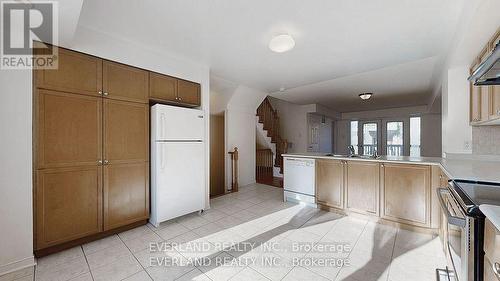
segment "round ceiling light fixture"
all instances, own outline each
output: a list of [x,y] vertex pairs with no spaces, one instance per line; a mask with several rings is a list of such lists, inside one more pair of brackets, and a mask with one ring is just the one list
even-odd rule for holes
[[359,97],[363,100],[367,100],[371,98],[373,94],[374,93],[361,93],[363,94],[359,94]]
[[269,43],[269,48],[273,51],[279,53],[287,52],[288,51],[294,48],[295,44],[293,37],[287,34],[283,34],[273,37]]

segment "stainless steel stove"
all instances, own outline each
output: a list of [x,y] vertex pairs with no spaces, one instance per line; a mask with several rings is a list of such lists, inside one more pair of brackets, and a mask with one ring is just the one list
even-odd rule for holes
[[[438,195],[443,211],[446,215],[447,219],[447,235],[446,239],[449,259],[452,266],[449,270],[445,270],[448,280],[469,281],[483,281],[484,253],[483,248],[484,240],[484,216],[479,209],[480,205],[485,204],[500,205],[500,184],[459,180],[450,181],[448,187],[438,189]],[[438,277],[444,271],[438,271]]]

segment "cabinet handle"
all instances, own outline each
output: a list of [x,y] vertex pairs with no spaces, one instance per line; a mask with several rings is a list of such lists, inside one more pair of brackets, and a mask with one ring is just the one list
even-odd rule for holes
[[108,96],[108,93],[106,92],[103,93],[104,96]]
[[182,101],[182,98],[180,97],[177,99],[180,101]]
[[101,160],[99,160],[97,161],[98,165],[102,165],[103,161]]
[[98,91],[98,94],[101,95],[104,93],[102,91]]
[[500,264],[497,262],[496,262],[492,265],[492,269],[494,273],[497,277],[500,277]]
[[109,162],[108,160],[104,160],[104,164],[106,165],[110,163]]

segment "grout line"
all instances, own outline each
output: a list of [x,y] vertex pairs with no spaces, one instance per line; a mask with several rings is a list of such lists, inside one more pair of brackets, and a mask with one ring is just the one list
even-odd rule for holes
[[[146,270],[143,266],[139,261],[135,255],[130,249],[126,243],[124,242],[120,236],[116,234],[117,236],[129,251],[130,253],[133,257],[138,263],[145,273],[149,276],[151,280],[154,280],[147,270]],[[136,272],[132,274],[120,280],[123,280],[138,273],[139,272]]]
[[87,259],[87,256],[84,250],[83,251],[83,246],[80,246],[81,249],[88,267],[90,275],[91,275],[92,280],[95,280],[91,269]]

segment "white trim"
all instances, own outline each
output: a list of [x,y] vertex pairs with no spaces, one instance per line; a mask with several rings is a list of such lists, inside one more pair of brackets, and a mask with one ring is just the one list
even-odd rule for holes
[[36,265],[34,256],[32,256],[16,261],[3,265],[0,266],[0,276],[24,269],[31,266],[35,266]]

